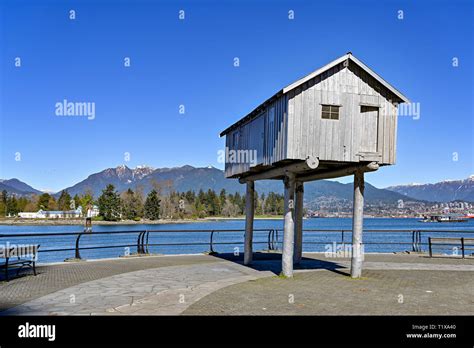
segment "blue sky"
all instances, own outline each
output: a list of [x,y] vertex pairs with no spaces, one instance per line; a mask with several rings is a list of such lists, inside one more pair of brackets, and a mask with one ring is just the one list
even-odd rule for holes
[[[421,107],[421,118],[399,117],[397,164],[368,175],[367,180],[378,187],[411,182],[433,182],[446,179],[464,178],[474,173],[473,94],[473,2],[467,1],[181,1],[36,1],[2,0],[0,7],[0,46],[1,178],[18,178],[38,188],[58,190],[78,182],[91,173],[122,164],[132,167],[143,164],[159,167],[185,165],[223,167],[217,161],[217,151],[224,147],[224,140],[218,137],[218,133],[286,85],[349,51],[364,62]],[[96,115],[93,121],[83,117],[59,117],[55,115],[55,104],[63,100],[95,102]],[[70,9],[76,10],[76,20],[69,20]],[[459,67],[452,67],[452,57],[458,57]],[[185,10],[185,20],[179,20],[178,11]],[[287,19],[289,9],[295,12],[294,20]],[[124,67],[125,56],[130,58],[131,67]],[[15,57],[21,58],[21,67],[15,67]],[[240,67],[234,67],[234,57],[240,58]],[[180,104],[185,105],[185,115],[179,113]],[[398,10],[403,10],[403,19],[398,18]],[[125,153],[130,153],[130,160],[125,162]]]

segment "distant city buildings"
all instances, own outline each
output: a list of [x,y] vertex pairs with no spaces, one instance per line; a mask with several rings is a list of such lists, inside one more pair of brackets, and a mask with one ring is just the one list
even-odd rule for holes
[[[474,203],[470,202],[458,201],[443,203],[436,203],[416,201],[404,201],[403,204],[395,203],[385,203],[381,202],[373,203],[366,203],[364,214],[367,216],[378,217],[422,217],[425,215],[448,214],[458,214],[465,215],[474,213]],[[309,217],[351,217],[351,201],[324,197],[309,203],[306,216]]]

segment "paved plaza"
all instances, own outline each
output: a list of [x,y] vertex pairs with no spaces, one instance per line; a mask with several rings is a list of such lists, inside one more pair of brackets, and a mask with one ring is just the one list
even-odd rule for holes
[[474,314],[474,258],[465,259],[441,257],[429,259],[426,255],[410,254],[366,254],[362,279],[354,280],[349,277],[350,260],[346,258],[328,258],[318,253],[305,254],[292,279],[280,278],[281,255],[276,253],[256,253],[252,267],[242,266],[242,257],[229,254],[207,255],[151,256],[38,266],[39,276],[28,275],[5,282],[0,282],[0,315],[245,315],[323,315],[406,314],[410,315],[449,314]]

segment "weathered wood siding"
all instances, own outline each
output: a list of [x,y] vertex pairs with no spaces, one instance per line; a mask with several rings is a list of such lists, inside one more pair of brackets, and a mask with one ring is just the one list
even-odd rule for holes
[[[317,157],[321,160],[352,162],[377,160],[380,164],[393,164],[395,160],[397,109],[390,99],[394,101],[399,100],[366,73],[351,61],[347,68],[343,63],[339,64],[288,93],[288,159],[304,159],[309,155]],[[321,119],[322,104],[339,105],[339,120]],[[378,106],[378,121],[373,112],[361,113],[361,105],[372,106]],[[376,146],[376,154],[369,151]],[[376,122],[375,129],[372,122]]]
[[[260,167],[274,165],[283,160],[303,160],[310,156],[318,157],[320,161],[352,162],[367,161],[376,161],[381,164],[395,164],[397,121],[397,107],[395,103],[401,100],[351,60],[348,64],[341,63],[292,90],[276,98],[263,109],[257,117],[226,134],[226,146],[231,154],[233,149],[237,154],[237,161],[226,161],[225,172],[227,177],[235,176]],[[325,119],[321,118],[322,104],[339,106],[339,120]],[[365,113],[360,110],[362,106],[366,107]],[[248,150],[255,151],[251,156]]]
[[[286,136],[287,131],[286,127],[287,121],[287,95],[282,95],[266,106],[258,116],[252,120],[233,130],[226,135],[226,146],[230,155],[235,151],[237,161],[231,161],[231,156],[228,157],[230,161],[226,161],[225,168],[225,176],[229,177],[249,171],[251,167],[264,166],[269,166],[277,162],[287,158]],[[250,154],[247,150],[253,151]],[[251,162],[250,160],[257,160]]]

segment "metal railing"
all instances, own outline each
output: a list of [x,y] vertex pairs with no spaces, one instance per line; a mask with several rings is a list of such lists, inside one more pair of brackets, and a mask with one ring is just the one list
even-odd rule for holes
[[429,252],[429,256],[433,258],[433,247],[449,247],[453,248],[454,254],[457,255],[460,248],[461,252],[461,255],[464,260],[466,255],[466,251],[473,250],[474,242],[474,238],[468,238],[460,237],[454,238],[450,237],[446,238],[440,237],[442,238],[434,237],[436,238],[428,237]]
[[[70,251],[74,253],[76,259],[82,259],[80,252],[82,250],[110,249],[117,248],[128,248],[132,247],[136,248],[136,254],[141,255],[145,255],[150,253],[150,247],[155,246],[190,246],[209,245],[209,253],[215,253],[214,245],[236,245],[243,244],[243,241],[217,242],[214,239],[214,233],[231,233],[240,232],[244,234],[245,230],[239,229],[217,229],[215,230],[135,230],[113,231],[89,232],[84,231],[78,232],[33,233],[0,234],[0,245],[2,240],[17,238],[32,240],[32,242],[39,237],[49,237],[54,238],[66,236],[75,236],[75,247],[67,248],[53,248],[48,249],[42,248],[39,252],[43,253],[66,252]],[[209,233],[209,242],[195,242],[173,243],[150,243],[149,238],[150,234],[181,233]],[[81,241],[86,237],[96,235],[102,236],[107,235],[136,235],[136,243],[132,244],[114,244],[87,246],[81,246]],[[268,250],[276,250],[277,246],[277,242],[275,238],[271,239],[270,236],[275,229],[253,229],[257,233],[263,232],[268,233],[268,242],[260,241],[254,241],[254,244],[268,244]]]
[[[9,242],[8,239],[17,238],[31,240],[32,243],[37,241],[38,237],[51,237],[55,238],[65,236],[75,236],[75,246],[68,248],[57,248],[47,249],[43,248],[38,252],[43,253],[66,252],[70,251],[74,253],[76,259],[81,259],[80,250],[90,250],[120,248],[136,248],[136,254],[141,255],[145,255],[150,253],[150,247],[208,246],[209,253],[216,253],[215,246],[222,245],[244,245],[243,237],[246,230],[240,229],[216,229],[212,230],[204,229],[196,229],[194,230],[135,230],[113,231],[89,232],[24,233],[0,234],[0,244],[4,244],[2,240]],[[376,229],[364,230],[364,234],[381,233],[379,234],[398,233],[411,235],[411,241],[407,237],[407,241],[389,241],[383,242],[379,241],[375,242],[365,241],[364,245],[402,245],[411,246],[411,251],[418,252],[423,252],[423,246],[429,246],[428,242],[422,242],[422,235],[443,233],[448,234],[452,233],[463,234],[474,234],[474,231],[442,230],[418,230]],[[165,234],[169,233],[209,234],[209,242],[204,242],[200,241],[176,243],[150,243],[150,234]],[[85,246],[81,246],[81,242],[85,237],[97,235],[103,236],[108,235],[135,235],[136,243],[130,244],[112,244]],[[279,247],[282,243],[283,229],[254,229],[254,233],[266,233],[266,240],[254,240],[253,244],[266,244],[269,251],[279,250]],[[330,233],[339,234],[340,238],[339,241],[334,240],[330,242],[345,244],[352,244],[350,238],[352,233],[352,229],[304,229],[304,235],[316,233]],[[215,233],[237,233],[242,233],[242,238],[236,241],[215,242]],[[304,245],[316,244],[327,245],[329,241],[317,241],[305,240]]]

